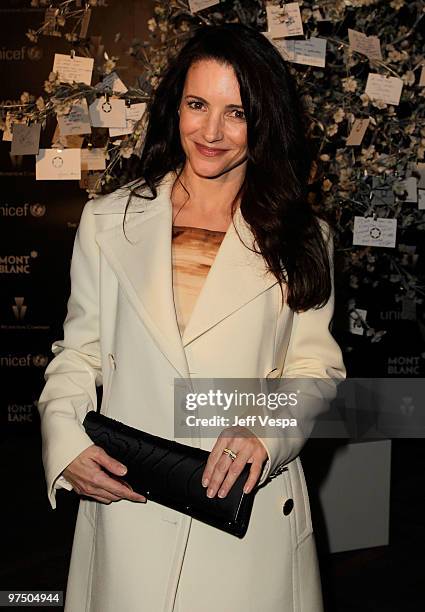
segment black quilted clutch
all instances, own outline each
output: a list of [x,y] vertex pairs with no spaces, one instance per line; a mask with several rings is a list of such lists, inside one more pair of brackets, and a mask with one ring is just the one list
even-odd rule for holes
[[206,490],[202,485],[201,478],[209,455],[208,451],[156,436],[129,426],[95,411],[88,411],[83,423],[86,432],[96,445],[100,446],[112,457],[126,465],[128,471],[123,479],[138,493],[153,501],[183,513],[238,537],[243,537],[247,530],[254,500],[255,488],[248,494],[243,493],[243,489],[249,474],[250,464],[246,464],[243,470],[225,497],[219,499],[216,494],[212,499],[207,497]]

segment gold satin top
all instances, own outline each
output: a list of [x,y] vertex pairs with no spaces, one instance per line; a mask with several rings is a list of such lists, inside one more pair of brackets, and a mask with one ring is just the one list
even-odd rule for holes
[[179,329],[182,336],[186,327],[200,292],[226,232],[194,227],[180,226],[173,226],[172,233],[172,256],[174,301]]

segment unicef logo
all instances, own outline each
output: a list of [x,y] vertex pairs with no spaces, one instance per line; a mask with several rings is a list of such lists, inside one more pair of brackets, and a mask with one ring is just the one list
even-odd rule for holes
[[46,211],[46,206],[43,204],[36,203],[38,204],[32,204],[30,207],[30,214],[35,217],[41,217],[45,215]]
[[44,367],[46,366],[48,362],[48,357],[45,355],[39,354],[33,356],[33,365],[36,367]]
[[27,48],[27,55],[30,60],[34,61],[38,61],[42,59],[42,57],[43,53],[41,48],[34,46],[36,47],[31,47]]

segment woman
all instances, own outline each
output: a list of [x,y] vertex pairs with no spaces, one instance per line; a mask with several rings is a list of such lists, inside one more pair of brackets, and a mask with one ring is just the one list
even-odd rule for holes
[[[298,455],[316,416],[335,393],[335,379],[346,376],[340,349],[328,329],[333,314],[332,243],[324,222],[320,222],[305,202],[311,162],[300,103],[281,56],[264,36],[243,25],[228,24],[200,29],[171,64],[154,95],[138,180],[128,198],[128,187],[88,203],[82,213],[71,264],[71,290],[63,340],[52,345],[55,357],[46,370],[46,384],[39,402],[48,495],[54,509],[56,489],[64,487],[85,495],[78,512],[66,598],[66,612],[216,612],[319,612],[323,609],[307,489]],[[96,385],[104,384],[101,412],[135,427],[172,440],[174,436],[174,378],[280,378],[283,390],[296,378],[318,379],[307,386],[306,400],[296,415],[284,406],[272,416],[303,417],[297,436],[278,434],[259,426],[228,430],[216,439],[198,438],[191,443],[211,452],[203,475],[206,495],[226,495],[246,462],[252,464],[246,488],[258,486],[248,531],[242,540],[142,497],[123,484],[124,467],[91,442],[81,425],[88,410],[96,409]]]

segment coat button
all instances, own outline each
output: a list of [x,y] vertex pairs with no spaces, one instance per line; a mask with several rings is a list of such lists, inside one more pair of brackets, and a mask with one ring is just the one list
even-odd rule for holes
[[283,513],[285,516],[289,515],[292,510],[294,506],[294,504],[293,499],[287,499],[283,506]]

